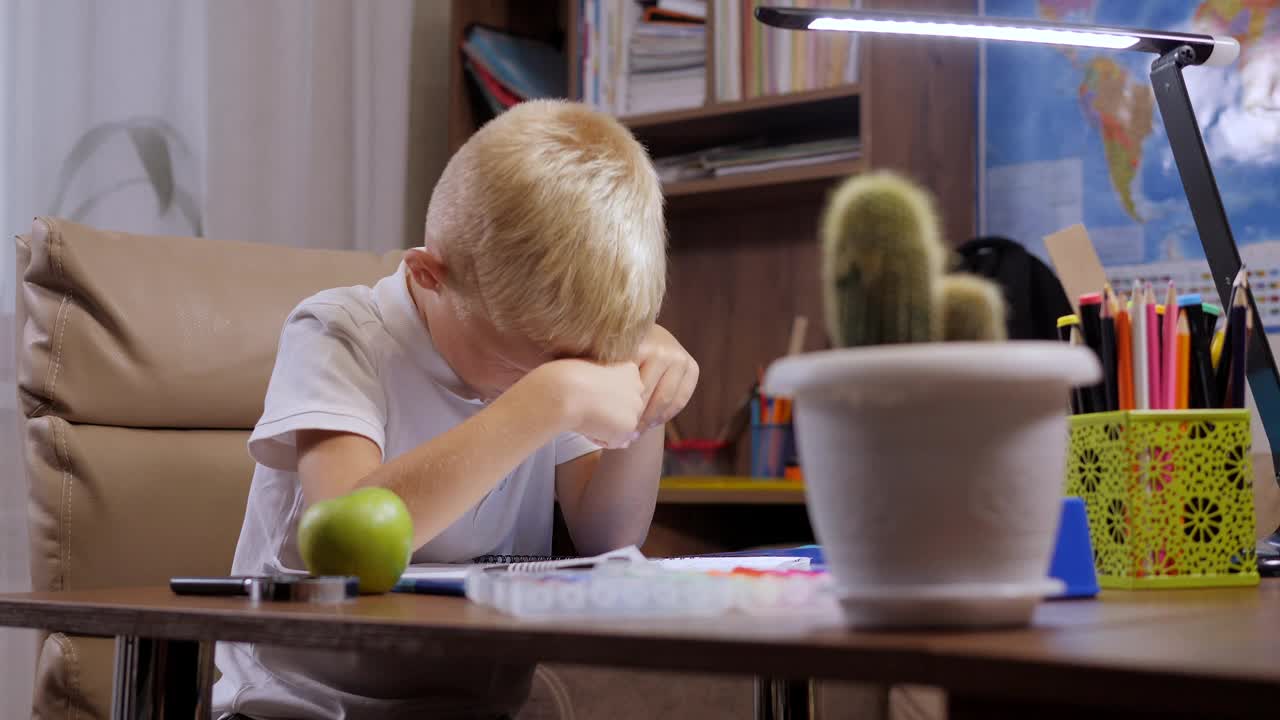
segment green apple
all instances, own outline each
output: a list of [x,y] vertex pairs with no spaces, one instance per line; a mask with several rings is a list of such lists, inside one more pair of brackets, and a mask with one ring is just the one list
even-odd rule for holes
[[412,552],[412,521],[404,502],[393,491],[378,487],[357,489],[347,495],[313,504],[301,517],[298,532],[299,549],[307,570],[314,575],[342,575],[358,577],[361,593],[381,593],[389,591],[396,583],[407,565]]

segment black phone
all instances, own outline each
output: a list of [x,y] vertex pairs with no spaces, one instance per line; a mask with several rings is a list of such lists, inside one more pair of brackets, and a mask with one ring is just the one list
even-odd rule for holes
[[256,601],[283,601],[334,602],[355,598],[359,593],[358,578],[351,576],[323,576],[278,575],[272,576],[184,577],[174,577],[170,579],[171,592],[180,595],[209,596],[244,596]]

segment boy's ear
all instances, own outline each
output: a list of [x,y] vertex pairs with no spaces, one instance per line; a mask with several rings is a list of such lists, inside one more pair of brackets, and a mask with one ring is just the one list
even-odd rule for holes
[[438,292],[446,282],[447,268],[442,258],[433,250],[426,248],[412,248],[405,252],[404,259],[413,281],[424,289]]

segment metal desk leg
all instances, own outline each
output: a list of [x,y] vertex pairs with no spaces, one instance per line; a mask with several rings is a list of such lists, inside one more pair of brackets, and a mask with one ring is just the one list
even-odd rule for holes
[[813,685],[813,680],[792,680],[758,676],[755,680],[755,720],[810,720],[815,717]]
[[207,720],[211,717],[211,690],[214,673],[213,642],[172,640],[122,636],[117,638],[116,647],[112,720],[167,720],[175,718]]

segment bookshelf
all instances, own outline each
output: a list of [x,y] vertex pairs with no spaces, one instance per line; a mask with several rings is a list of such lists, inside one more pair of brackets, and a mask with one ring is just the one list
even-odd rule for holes
[[802,483],[792,481],[728,476],[695,477],[691,476],[671,476],[663,479],[660,486],[658,502],[670,504],[733,504],[756,505],[804,505],[804,488]]
[[620,120],[632,130],[642,130],[649,127],[697,122],[712,118],[739,116],[750,113],[786,110],[816,102],[856,98],[861,88],[857,83],[828,88],[728,102],[710,102],[700,107],[641,115],[625,116]]
[[[702,371],[699,389],[678,422],[685,437],[713,436],[762,367],[785,351],[792,318],[799,313],[811,318],[805,350],[826,348],[818,283],[817,223],[827,192],[841,178],[870,169],[892,169],[906,173],[936,194],[947,239],[957,246],[974,235],[976,202],[976,45],[961,41],[916,41],[877,35],[859,38],[859,81],[827,89],[727,102],[714,102],[714,33],[708,32],[708,100],[704,106],[620,118],[655,157],[766,135],[842,129],[859,135],[860,159],[665,184],[670,240],[668,298],[660,319],[698,361]],[[576,88],[577,0],[453,0],[450,130],[451,149],[459,147],[484,119],[469,92],[458,51],[469,25],[476,23],[556,43],[566,49],[566,78]],[[669,481],[661,494],[667,516],[654,521],[685,540],[722,533],[713,544],[731,544],[752,534],[735,523],[760,524],[761,513],[778,518],[779,527],[803,527],[803,506],[758,503],[765,490],[708,485],[696,488]],[[863,0],[866,7],[956,13],[975,13],[978,0]],[[734,506],[737,520],[712,520],[717,507],[729,514]],[[747,470],[746,447],[740,449],[737,472]],[[794,486],[789,497],[798,504],[802,495]]]
[[746,190],[813,181],[825,181],[843,177],[863,171],[865,164],[859,159],[804,166],[715,178],[704,178],[668,183],[664,185],[664,192],[670,204],[681,198],[705,194],[738,190]]

